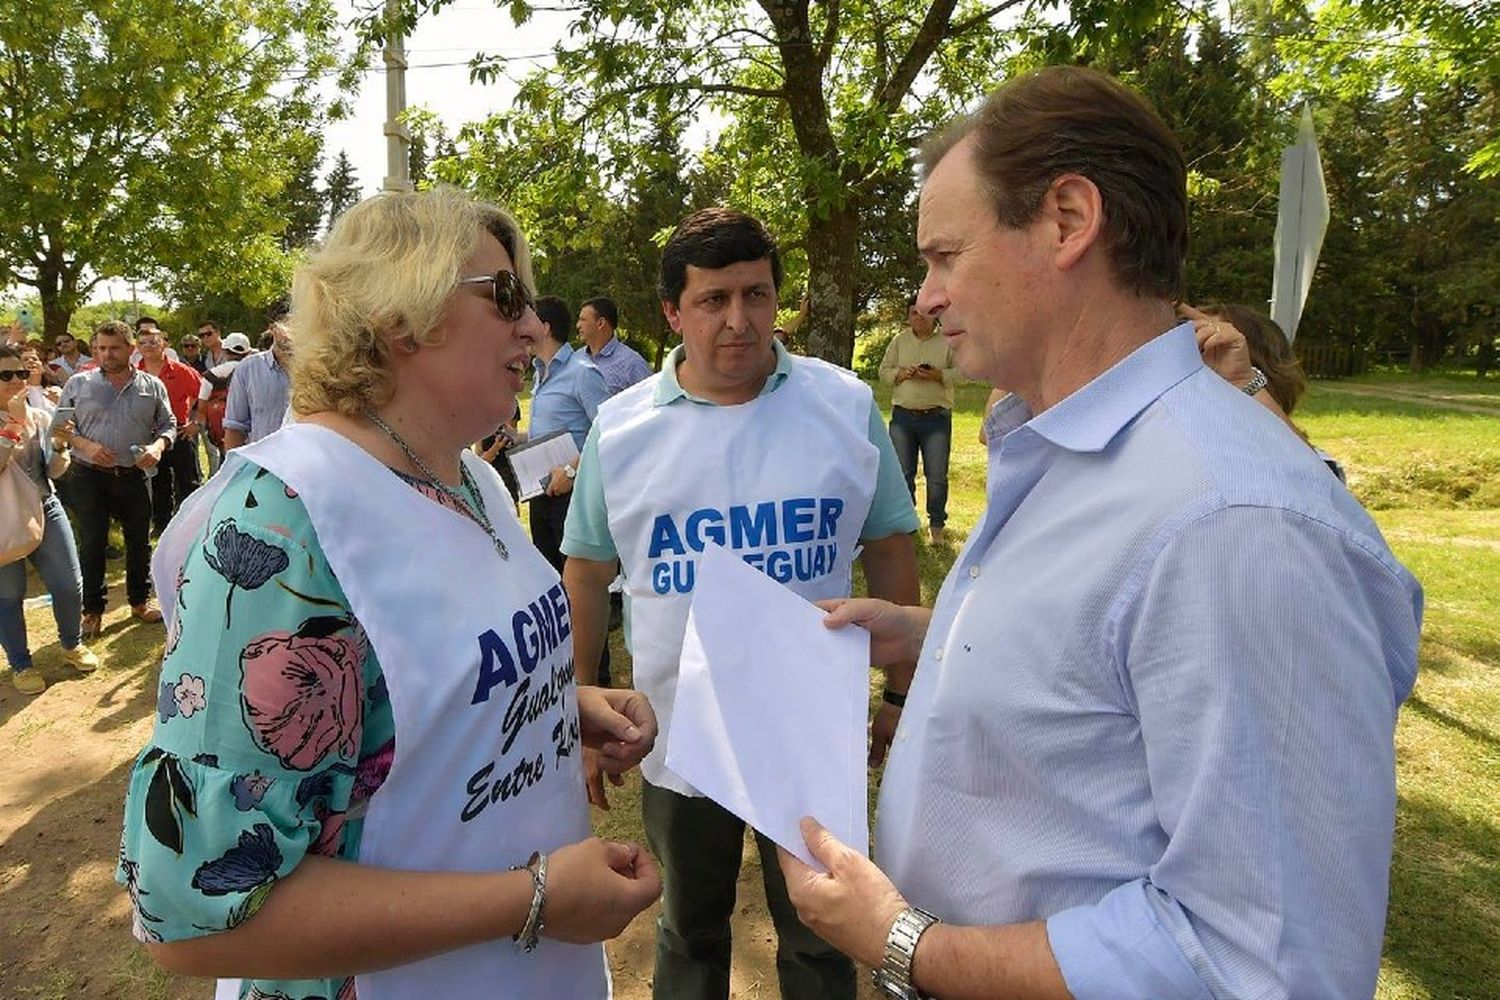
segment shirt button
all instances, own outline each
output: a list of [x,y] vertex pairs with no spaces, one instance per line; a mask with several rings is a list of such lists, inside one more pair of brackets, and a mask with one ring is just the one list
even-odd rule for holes
[[934,659],[937,661],[941,661],[943,658],[944,652],[942,648],[938,648],[934,653]]
[[980,574],[980,567],[977,565],[971,565],[968,571],[968,575],[972,578],[977,578]]

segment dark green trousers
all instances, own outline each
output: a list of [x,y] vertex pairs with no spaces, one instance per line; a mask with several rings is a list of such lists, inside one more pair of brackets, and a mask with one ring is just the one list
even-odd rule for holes
[[[653,997],[657,1000],[727,1000],[730,986],[731,931],[730,920],[736,900],[736,887],[742,860],[745,823],[707,798],[690,798],[643,781],[643,815],[648,844],[661,864],[664,886],[661,915],[658,919]],[[757,832],[766,896],[778,936],[777,969],[783,1000],[855,1000],[857,975],[851,961],[819,938],[798,919],[787,894],[774,843]]]

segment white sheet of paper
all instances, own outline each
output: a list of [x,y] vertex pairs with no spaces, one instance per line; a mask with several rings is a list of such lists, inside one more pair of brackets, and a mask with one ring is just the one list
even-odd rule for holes
[[508,450],[507,454],[520,487],[518,499],[524,502],[543,494],[553,469],[560,466],[574,463],[579,457],[579,450],[570,433],[563,430],[527,442]]
[[869,638],[861,628],[830,630],[823,625],[824,612],[722,547],[708,545],[698,560],[667,747],[666,765],[677,775],[817,870],[824,870],[809,854],[799,828],[800,817],[811,815],[850,848],[868,855],[866,729],[869,682]]

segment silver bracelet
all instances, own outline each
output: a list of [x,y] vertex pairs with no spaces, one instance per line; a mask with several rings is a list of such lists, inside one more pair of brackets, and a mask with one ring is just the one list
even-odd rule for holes
[[513,938],[517,948],[526,954],[536,950],[544,927],[543,916],[546,894],[547,865],[548,857],[546,853],[536,851],[525,865],[512,867],[512,871],[526,870],[531,876],[533,885],[533,896],[526,921],[522,928]]
[[1253,396],[1268,386],[1269,380],[1265,373],[1257,367],[1252,366],[1251,370],[1253,374],[1252,380],[1243,387],[1242,390],[1247,395]]

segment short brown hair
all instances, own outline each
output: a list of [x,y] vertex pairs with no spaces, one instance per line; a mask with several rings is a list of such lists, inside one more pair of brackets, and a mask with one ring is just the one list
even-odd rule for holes
[[739,263],[768,259],[771,265],[773,287],[779,289],[783,275],[783,268],[777,244],[765,226],[756,218],[734,209],[722,207],[710,207],[694,212],[680,222],[663,248],[660,260],[658,294],[661,300],[678,307],[686,283],[688,266],[710,269],[720,269]]
[[102,335],[123,337],[127,343],[134,344],[134,332],[129,325],[119,320],[110,320],[99,324],[94,330],[91,338],[91,342]]
[[1080,66],[1053,66],[1014,78],[992,92],[978,111],[958,121],[923,149],[922,163],[927,174],[960,142],[973,135],[976,166],[994,205],[998,222],[1015,229],[1032,223],[1052,182],[1063,174],[1087,177],[1100,191],[1104,208],[1103,237],[1118,280],[1136,294],[1158,296],[1175,302],[1181,299],[1188,227],[1185,158],[1175,137],[1146,101],[1110,76]]

